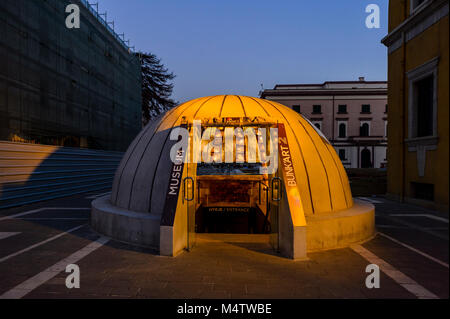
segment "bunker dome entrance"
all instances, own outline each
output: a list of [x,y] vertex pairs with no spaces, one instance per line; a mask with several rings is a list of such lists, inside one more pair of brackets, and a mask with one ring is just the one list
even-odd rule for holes
[[143,246],[155,247],[163,255],[174,256],[195,246],[196,233],[222,233],[269,234],[271,244],[284,256],[296,259],[305,257],[307,252],[341,247],[370,238],[374,233],[374,205],[353,200],[346,172],[334,149],[318,128],[301,115],[287,107],[271,101],[246,96],[220,95],[195,99],[179,105],[146,126],[130,145],[116,172],[111,194],[94,200],[92,204],[91,225],[98,232],[119,240]]
[[[201,132],[202,140],[201,148],[205,150],[202,154],[202,160],[196,165],[194,176],[189,176],[192,169],[187,168],[188,176],[184,179],[194,183],[193,187],[186,187],[186,181],[183,185],[183,195],[187,201],[190,197],[196,199],[195,212],[195,233],[202,233],[269,234],[273,230],[274,220],[277,216],[269,198],[270,188],[270,180],[276,175],[267,171],[266,163],[262,163],[261,152],[252,154],[258,146],[260,152],[271,148],[271,142],[269,133],[270,127],[275,127],[277,123],[269,123],[262,118],[228,118],[203,119],[202,126],[197,129]],[[211,142],[213,147],[209,149],[207,144]],[[197,194],[186,194],[190,190]],[[194,134],[191,127],[190,135]],[[271,208],[274,216],[270,214]],[[252,143],[257,144],[252,148]],[[202,138],[206,135],[206,139]]]

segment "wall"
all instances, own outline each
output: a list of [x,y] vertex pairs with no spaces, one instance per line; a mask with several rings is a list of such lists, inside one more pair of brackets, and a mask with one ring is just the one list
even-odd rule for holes
[[[338,135],[338,127],[336,121],[343,119],[347,120],[349,125],[347,129],[348,136],[359,136],[360,118],[371,117],[371,129],[370,134],[374,136],[384,136],[384,122],[387,116],[385,112],[385,107],[387,103],[386,97],[370,98],[359,97],[354,98],[334,96],[334,115],[333,112],[333,101],[332,97],[325,99],[303,99],[287,100],[272,98],[269,99],[290,107],[297,105],[301,105],[301,114],[311,121],[322,120],[322,126],[321,130],[330,141],[336,139]],[[361,114],[361,104],[371,104],[371,114]],[[338,104],[343,104],[347,105],[347,114],[338,114]],[[312,113],[313,105],[321,105],[322,114],[316,114]],[[335,121],[334,126],[334,133],[333,130],[333,121]]]
[[[448,94],[449,80],[449,44],[448,37],[449,19],[448,14],[435,23],[388,55],[388,102],[390,106],[388,112],[389,121],[388,126],[389,137],[388,158],[388,192],[392,198],[416,202],[411,187],[411,182],[434,184],[434,204],[429,207],[448,211],[449,172],[448,168],[449,158],[449,98]],[[437,131],[438,141],[436,150],[426,151],[425,166],[425,176],[419,176],[417,151],[410,151],[405,141],[408,137],[408,102],[409,85],[406,73],[436,57],[439,57],[438,70],[437,105]],[[404,9],[401,4],[391,1],[390,8],[390,31],[397,23]],[[420,203],[428,206],[432,203]],[[409,6],[406,12],[409,14]]]
[[361,165],[361,152],[366,148],[370,150],[373,160],[373,168],[386,168],[387,164],[386,165],[387,160],[386,155],[386,146],[382,145],[378,146],[371,145],[365,146],[353,146],[346,144],[341,144],[335,143],[334,147],[339,154],[339,149],[345,149],[347,158],[342,163],[345,168],[359,168]]
[[17,206],[82,193],[101,190],[108,191],[111,187],[114,173],[124,153],[105,151],[98,151],[74,148],[5,142],[0,142],[0,209]]
[[[346,153],[346,160],[342,161],[345,168],[357,168],[361,167],[360,155],[358,155],[364,148],[368,148],[372,155],[373,168],[384,168],[387,164],[386,150],[387,144],[386,127],[387,115],[386,108],[387,100],[385,83],[381,82],[366,82],[352,82],[335,84],[340,82],[333,82],[331,84],[336,91],[336,96],[331,93],[315,96],[321,90],[314,88],[294,91],[295,84],[291,87],[292,93],[287,96],[277,96],[277,90],[283,91],[283,87],[272,90],[265,90],[263,94],[267,99],[272,100],[285,105],[291,108],[295,105],[300,105],[300,113],[313,123],[320,122],[322,132],[336,149],[345,149]],[[369,137],[360,137],[360,127],[362,122],[370,122]],[[366,85],[385,94],[366,93],[361,94],[351,87],[358,87],[359,90],[364,90]],[[341,121],[347,123],[347,134],[345,138],[339,138],[339,125]],[[347,94],[342,96],[337,88],[343,88],[354,90],[354,95]],[[370,114],[361,113],[361,108],[363,104],[370,104]],[[347,113],[342,114],[338,112],[338,105],[347,105]],[[313,105],[321,105],[321,113],[317,114],[313,113]],[[309,96],[301,91],[312,92]]]

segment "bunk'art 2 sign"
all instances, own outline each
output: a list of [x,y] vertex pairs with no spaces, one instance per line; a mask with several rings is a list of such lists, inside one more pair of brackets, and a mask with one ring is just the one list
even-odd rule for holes
[[294,226],[306,226],[306,221],[304,215],[303,207],[297,185],[297,179],[295,174],[293,162],[285,128],[284,124],[280,123],[278,125],[278,151],[281,164],[280,166],[282,171],[285,188],[292,219]]

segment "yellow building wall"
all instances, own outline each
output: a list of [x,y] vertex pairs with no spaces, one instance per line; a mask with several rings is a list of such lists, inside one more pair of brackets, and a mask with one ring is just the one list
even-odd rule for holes
[[[449,42],[448,37],[449,19],[448,15],[423,32],[389,55],[388,62],[388,149],[387,153],[388,161],[388,193],[399,198],[407,198],[412,197],[410,183],[414,182],[434,184],[435,209],[448,210],[449,196],[449,99],[448,91],[449,87]],[[404,139],[408,137],[408,94],[409,90],[407,77],[405,73],[438,56],[440,57],[438,68],[438,93],[437,119],[438,141],[437,150],[426,152],[426,160],[425,173],[423,177],[418,176],[417,153],[408,151]],[[402,9],[400,4],[396,6],[394,1],[390,1],[390,9],[396,8],[390,14],[390,23],[397,23]],[[405,161],[401,160],[404,155]]]
[[403,22],[406,18],[405,13],[410,11],[405,11],[409,9],[409,0],[395,0],[393,1],[389,1],[389,7],[388,32],[390,32]]
[[404,82],[402,61],[403,59],[403,53],[401,49],[398,49],[389,56],[388,63],[388,124],[387,131],[388,139],[387,158],[388,166],[387,191],[396,198],[399,199],[402,197],[403,161],[402,157],[404,156],[403,145],[403,141],[405,137],[405,124],[402,122],[407,120],[403,116],[403,97],[404,99],[403,88]]

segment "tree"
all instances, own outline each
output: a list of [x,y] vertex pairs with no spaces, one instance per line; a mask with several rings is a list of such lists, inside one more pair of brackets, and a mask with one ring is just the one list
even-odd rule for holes
[[178,103],[170,98],[173,88],[173,83],[169,82],[175,78],[174,73],[169,73],[168,69],[161,63],[161,60],[155,54],[139,52],[135,54],[140,58],[142,78],[142,118],[144,126],[146,124],[160,114],[163,113],[177,105]]

